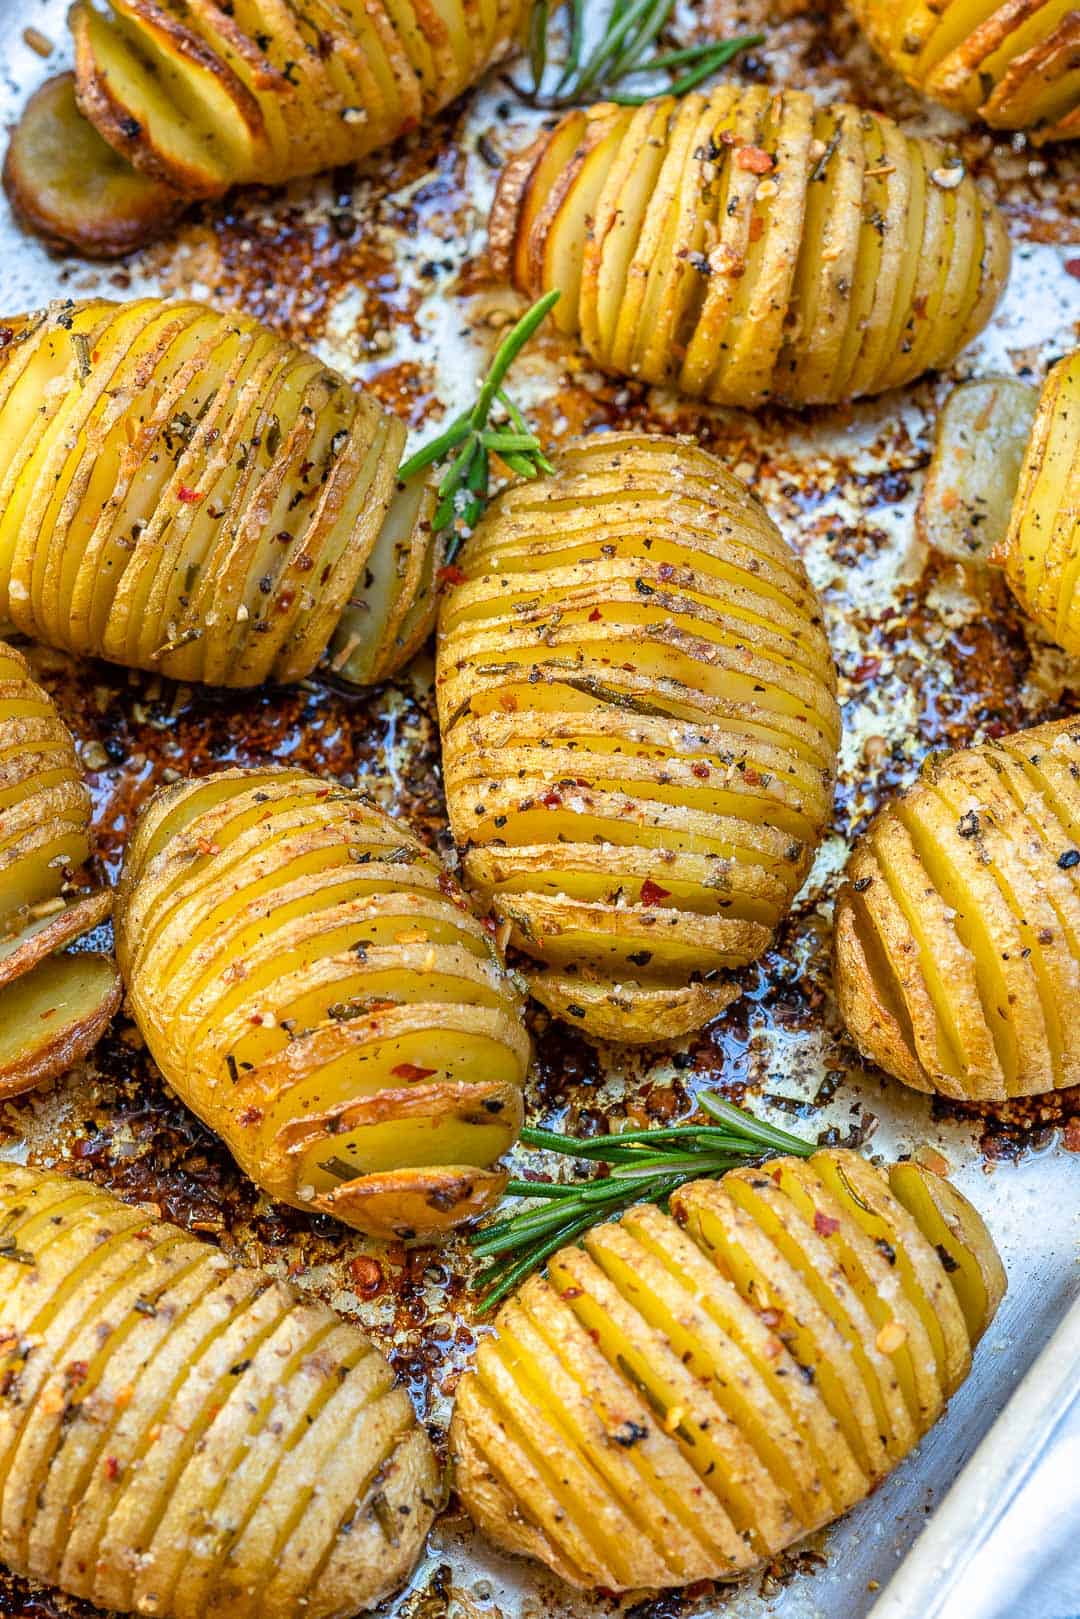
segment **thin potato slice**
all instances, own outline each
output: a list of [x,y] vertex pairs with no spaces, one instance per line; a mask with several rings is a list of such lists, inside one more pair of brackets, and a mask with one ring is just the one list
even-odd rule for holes
[[0,990],[0,1095],[11,1096],[31,1088],[70,1067],[93,1048],[118,1010],[123,990],[115,965],[108,957],[91,953],[51,955],[30,972]]
[[973,380],[953,390],[938,417],[933,454],[916,516],[917,531],[923,543],[954,561],[980,567],[992,560],[990,554],[1005,538],[1039,398],[1036,389],[1009,377]]

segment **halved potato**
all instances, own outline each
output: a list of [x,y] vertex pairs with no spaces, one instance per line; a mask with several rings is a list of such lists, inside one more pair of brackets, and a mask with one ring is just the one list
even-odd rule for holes
[[351,679],[380,680],[400,666],[426,638],[434,622],[441,544],[430,534],[434,491],[429,477],[397,487],[396,471],[405,434],[399,421],[319,361],[246,316],[150,298],[123,303],[54,304],[40,321],[21,324],[0,360],[0,611],[21,631],[69,650],[189,680],[239,686],[307,676],[336,632],[337,663]]
[[118,899],[117,947],[136,1019],[162,1072],[196,1113],[221,1134],[243,1168],[269,1193],[300,1208],[319,1209],[376,1234],[437,1236],[492,1205],[506,1183],[497,1161],[519,1134],[529,1043],[521,1022],[521,996],[507,975],[491,933],[453,880],[405,828],[378,812],[363,796],[294,771],[233,770],[159,793],[141,818],[126,858]]
[[443,596],[436,681],[449,809],[467,884],[510,925],[513,942],[531,959],[530,988],[552,1011],[589,1034],[637,1042],[676,1037],[716,1016],[738,993],[730,973],[763,951],[800,885],[830,812],[838,728],[833,668],[811,582],[757,501],[714,458],[688,442],[623,433],[569,445],[554,476],[507,489],[492,505],[459,560],[464,577]]
[[582,1246],[562,1250],[505,1305],[460,1386],[449,1438],[455,1487],[479,1527],[504,1550],[535,1556],[578,1588],[654,1588],[738,1575],[768,1560],[869,1493],[919,1443],[966,1375],[972,1350],[991,1322],[1006,1283],[994,1245],[978,1213],[947,1181],[930,1182],[914,1165],[895,1165],[886,1175],[846,1150],[823,1150],[807,1160],[782,1159],[685,1186],[671,1196],[671,1216],[645,1205],[587,1233]]
[[952,391],[938,417],[934,450],[915,520],[921,541],[941,554],[967,565],[987,565],[990,553],[1005,537],[1037,406],[1038,390],[1009,377],[992,377],[964,383]]
[[532,298],[557,287],[562,293],[556,318],[602,368],[726,404],[756,406],[772,398],[795,404],[826,403],[882,391],[949,362],[988,320],[1008,273],[1008,237],[1003,221],[943,143],[907,136],[885,117],[841,102],[818,110],[806,92],[720,86],[709,94],[659,98],[632,112],[607,105],[571,112],[503,170],[491,218],[491,249],[496,268]]
[[8,1487],[0,1515],[0,1543],[6,1563],[18,1573],[106,1608],[190,1619],[216,1611],[287,1619],[299,1612],[322,1619],[375,1605],[409,1578],[442,1495],[438,1463],[392,1368],[361,1331],[263,1273],[237,1268],[213,1248],[94,1187],[7,1163],[0,1173],[0,1302],[5,1330],[0,1357],[5,1393],[0,1405],[0,1464]]
[[850,1032],[865,1055],[911,1086],[961,1098],[993,1101],[1068,1087],[1080,1083],[1080,1043],[1077,1036],[1080,980],[1080,734],[1074,721],[1048,723],[981,746],[928,760],[916,785],[886,806],[854,849],[836,907],[837,1000]]

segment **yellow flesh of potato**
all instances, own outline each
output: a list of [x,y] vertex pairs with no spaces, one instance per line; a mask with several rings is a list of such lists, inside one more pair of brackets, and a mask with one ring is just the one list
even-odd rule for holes
[[1080,1084],[1080,1046],[1076,1032],[1080,979],[1080,734],[1069,720],[1046,724],[926,763],[920,781],[884,809],[854,849],[836,907],[836,964],[839,1001],[847,1026],[864,1054],[910,1086],[963,1099],[997,1101]]
[[952,391],[938,417],[933,455],[915,521],[921,540],[933,549],[955,561],[982,567],[994,559],[988,555],[1005,537],[1038,402],[1038,391],[1007,376],[964,383]]
[[1005,1287],[1000,1262],[980,1215],[950,1184],[910,1164],[881,1173],[849,1150],[821,1150],[808,1160],[782,1159],[683,1187],[671,1197],[673,1218],[650,1206],[635,1208],[549,1260],[547,1278],[532,1277],[504,1307],[459,1390],[450,1439],[455,1486],[478,1525],[502,1548],[538,1557],[575,1586],[624,1590],[736,1575],[768,1559],[861,1499],[917,1445],[967,1373],[973,1347],[989,1325]]
[[422,1547],[440,1493],[436,1460],[390,1367],[359,1330],[258,1272],[238,1269],[206,1245],[91,1186],[8,1164],[0,1177],[0,1221],[8,1254],[0,1274],[5,1335],[1,1353],[5,1393],[0,1400],[0,1545],[9,1567],[104,1607],[154,1612],[166,1619],[194,1619],[218,1608],[240,1619],[285,1619],[300,1610],[317,1619],[377,1603],[407,1579]]
[[730,405],[757,406],[774,397],[794,404],[827,403],[889,389],[950,361],[987,321],[1008,273],[1008,237],[1001,217],[938,142],[906,136],[888,118],[842,103],[817,111],[807,93],[721,86],[709,95],[661,98],[634,111],[605,105],[570,113],[504,169],[491,220],[490,243],[495,268],[531,297],[559,287],[558,323],[605,369]]
[[1001,129],[1025,129],[1036,143],[1080,134],[1080,19],[1071,0],[1034,0],[1020,6],[1008,0],[951,0],[945,5],[926,0],[848,0],[849,7],[879,53],[910,83],[937,100]]
[[535,961],[530,988],[552,1010],[590,1033],[635,1041],[676,1036],[709,1020],[737,993],[724,974],[761,954],[799,887],[830,812],[838,730],[833,668],[813,587],[759,504],[709,454],[687,444],[629,433],[569,446],[554,477],[505,491],[492,505],[460,560],[466,578],[446,593],[441,617],[437,685],[449,808],[468,883],[511,924],[514,943]]
[[44,318],[18,320],[0,365],[0,609],[21,631],[63,648],[188,680],[239,686],[309,674],[336,631],[346,646],[338,664],[353,680],[383,679],[416,650],[433,625],[440,548],[429,540],[433,491],[426,479],[394,493],[404,431],[397,421],[320,362],[243,314],[222,315],[197,304],[148,298],[117,305],[101,302],[53,305]]
[[455,883],[411,834],[354,793],[297,772],[237,770],[182,785],[153,799],[129,848],[118,899],[117,948],[136,1019],[160,1068],[194,1111],[221,1134],[244,1169],[268,1192],[296,1206],[330,1211],[362,1230],[436,1234],[489,1207],[506,1182],[496,1162],[518,1136],[529,1047],[521,1021],[521,998],[506,973],[492,936]]

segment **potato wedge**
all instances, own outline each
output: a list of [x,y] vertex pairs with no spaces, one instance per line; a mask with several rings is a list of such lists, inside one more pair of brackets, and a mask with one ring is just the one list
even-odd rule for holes
[[6,1484],[0,1534],[5,1560],[16,1572],[107,1608],[189,1619],[217,1610],[248,1619],[289,1619],[299,1611],[318,1619],[365,1610],[401,1587],[419,1557],[442,1492],[438,1464],[388,1363],[361,1331],[262,1272],[237,1268],[211,1247],[92,1186],[8,1163],[0,1174],[4,1394],[0,1398],[0,1464]]
[[0,359],[0,612],[27,634],[71,651],[190,680],[237,686],[306,677],[334,639],[334,665],[352,680],[383,680],[413,654],[433,628],[442,544],[430,534],[435,491],[428,476],[399,487],[395,475],[405,435],[399,421],[320,362],[243,314],[222,315],[201,305],[146,298],[123,304],[54,304],[40,322],[21,325]]
[[623,433],[567,446],[554,477],[507,489],[492,505],[460,559],[464,577],[445,594],[440,619],[437,685],[449,810],[468,885],[510,925],[513,943],[533,960],[529,987],[554,1013],[591,1035],[636,1042],[673,1038],[715,1017],[738,993],[729,975],[763,951],[800,885],[829,814],[838,730],[832,663],[810,581],[758,503],[715,459],[688,442]]
[[985,566],[1007,531],[1039,397],[1036,389],[1009,377],[980,379],[960,385],[949,396],[937,420],[934,450],[916,516],[917,531],[922,542],[950,559],[971,566]]
[[987,321],[1008,274],[1008,237],[1002,218],[940,142],[909,137],[887,118],[843,103],[817,110],[805,91],[771,97],[758,88],[722,86],[707,95],[657,99],[632,112],[606,105],[570,113],[503,170],[490,220],[494,266],[530,297],[559,288],[558,320],[600,367],[720,403],[753,407],[774,399],[793,404],[828,403],[883,391],[950,362]]
[[[655,1588],[745,1573],[864,1497],[917,1445],[960,1384],[1006,1285],[994,1245],[978,1213],[956,1189],[905,1164],[884,1173],[845,1150],[822,1150],[806,1161],[783,1159],[684,1186],[672,1195],[670,1216],[646,1205],[586,1234],[581,1248],[564,1248],[504,1306],[459,1388],[450,1439],[454,1484],[477,1525],[506,1551],[537,1557],[577,1588]],[[942,1348],[956,1340],[955,1365]]]
[[222,1135],[244,1170],[266,1191],[297,1207],[332,1213],[355,1228],[383,1235],[435,1237],[490,1207],[506,1183],[497,1161],[519,1134],[529,1042],[521,1023],[521,1001],[487,927],[453,880],[405,828],[378,812],[362,796],[297,772],[233,770],[160,793],[143,814],[127,855],[117,902],[117,948],[136,1019],[165,1075],[195,1112]]
[[1005,0],[952,0],[945,6],[926,0],[849,0],[849,7],[877,50],[908,82],[933,98],[1001,129],[1024,129],[1036,143],[1075,136],[1080,98],[1080,20],[1070,0],[1029,0],[1022,5]]
[[998,1101],[1080,1084],[1080,1048],[1076,1035],[1080,968],[1080,815],[1080,731],[1066,719],[927,761],[917,785],[885,807],[853,852],[836,907],[836,976],[840,1011],[863,1054],[914,1088],[975,1100]]

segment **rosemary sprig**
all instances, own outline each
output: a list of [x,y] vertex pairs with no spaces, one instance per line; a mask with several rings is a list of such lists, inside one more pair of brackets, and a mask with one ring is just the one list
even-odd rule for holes
[[633,1204],[645,1201],[663,1204],[678,1186],[697,1179],[715,1178],[739,1164],[753,1163],[780,1152],[808,1158],[816,1146],[771,1125],[708,1091],[698,1098],[711,1123],[629,1130],[602,1137],[580,1138],[528,1127],[521,1134],[522,1144],[581,1160],[592,1160],[608,1166],[608,1171],[581,1182],[509,1180],[506,1196],[532,1200],[530,1206],[477,1228],[468,1239],[476,1255],[494,1261],[475,1280],[482,1295],[479,1311],[489,1310],[550,1255],[600,1221],[614,1217]]
[[[495,452],[511,472],[527,480],[554,471],[538,438],[529,428],[523,415],[507,396],[502,385],[515,360],[560,297],[558,289],[541,297],[502,340],[473,407],[456,418],[447,428],[400,466],[398,477],[403,484],[435,463],[448,463],[439,485],[433,528],[436,533],[459,524],[466,529],[474,528],[488,500],[491,454]],[[505,414],[506,424],[492,428],[488,420],[496,403]],[[445,561],[451,562],[460,542],[460,532],[451,543]]]
[[[765,42],[763,33],[709,41],[653,55],[648,54],[666,27],[674,10],[675,0],[613,0],[601,39],[583,62],[587,0],[538,0],[531,14],[529,53],[532,75],[531,89],[509,81],[517,94],[529,104],[552,111],[601,98],[634,107],[650,99],[649,94],[620,89],[622,82],[641,74],[681,70],[668,88],[668,93],[682,97],[742,51]],[[566,55],[560,64],[549,61],[549,38],[552,19],[560,10],[568,13],[569,38]],[[546,93],[543,87],[549,68],[560,70],[553,88]]]

